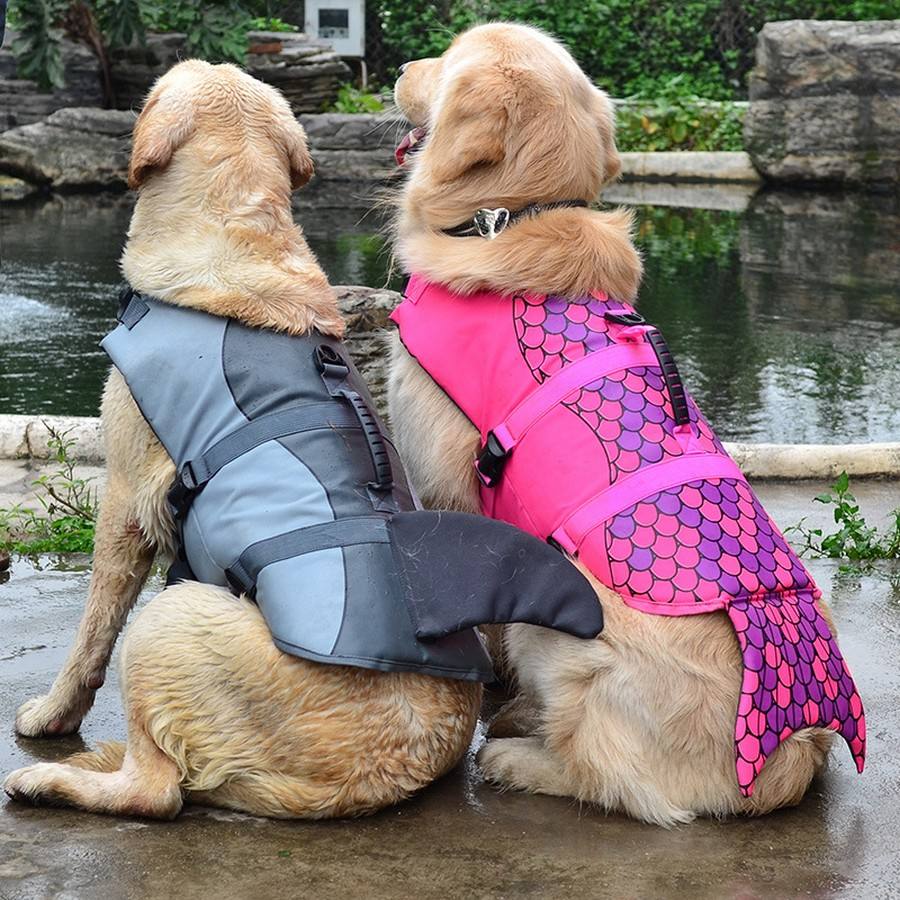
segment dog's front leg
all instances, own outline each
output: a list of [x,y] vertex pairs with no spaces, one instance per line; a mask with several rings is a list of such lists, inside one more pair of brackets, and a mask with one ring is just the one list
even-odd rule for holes
[[64,664],[48,694],[31,699],[19,708],[16,719],[16,731],[23,736],[57,736],[75,732],[92,705],[96,691],[104,682],[106,668],[115,642],[147,576],[154,557],[154,548],[146,539],[136,519],[131,488],[121,477],[111,476],[102,504],[96,531],[94,563],[88,599],[74,643]]

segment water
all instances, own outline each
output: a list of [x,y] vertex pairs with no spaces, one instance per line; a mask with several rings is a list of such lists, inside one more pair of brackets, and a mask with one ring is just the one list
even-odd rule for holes
[[[637,206],[639,235],[647,269],[639,308],[664,330],[690,388],[723,439],[783,442],[900,440],[900,208],[887,198],[810,194],[759,193],[744,212]],[[0,272],[0,413],[96,414],[107,362],[96,344],[111,325],[120,278],[116,267],[131,209],[125,197],[81,196],[6,208],[3,212],[2,265]],[[371,216],[360,223],[362,209],[300,209],[298,218],[333,283],[386,284],[388,257]]]

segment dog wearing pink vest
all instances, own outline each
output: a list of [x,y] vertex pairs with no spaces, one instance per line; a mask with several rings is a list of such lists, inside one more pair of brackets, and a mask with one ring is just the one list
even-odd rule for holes
[[642,271],[627,212],[587,208],[619,170],[611,105],[561,46],[540,31],[516,24],[479,25],[458,37],[442,57],[408,63],[395,86],[396,103],[416,127],[397,149],[405,173],[394,224],[394,253],[411,278],[392,339],[389,403],[395,438],[417,489],[428,506],[493,514],[551,541],[592,579],[607,616],[603,634],[589,642],[532,626],[512,625],[490,634],[493,655],[518,693],[494,720],[478,759],[486,778],[499,786],[570,797],[666,826],[702,815],[761,814],[799,801],[824,765],[836,731],[844,736],[860,769],[864,759],[865,725],[861,701],[834,639],[832,622],[810,577],[767,515],[684,388],[662,337],[634,308]]

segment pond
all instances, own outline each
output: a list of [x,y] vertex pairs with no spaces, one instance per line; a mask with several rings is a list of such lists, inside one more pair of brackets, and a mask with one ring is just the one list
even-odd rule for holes
[[[663,329],[688,385],[723,439],[775,442],[826,442],[896,440],[900,435],[900,211],[889,198],[807,193],[759,193],[743,211],[637,205],[638,237],[645,256],[646,275],[639,305],[644,315]],[[131,210],[127,197],[101,196],[62,197],[3,209],[0,283],[0,413],[95,414],[108,361],[96,345],[113,320],[120,277],[116,266]],[[373,218],[355,207],[328,208],[300,208],[296,215],[333,283],[401,286],[400,277],[388,278],[389,259]]]

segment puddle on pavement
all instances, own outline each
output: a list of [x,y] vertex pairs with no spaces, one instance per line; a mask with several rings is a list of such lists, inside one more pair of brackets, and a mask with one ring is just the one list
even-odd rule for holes
[[[305,895],[438,898],[472,896],[738,898],[813,895],[819,897],[887,897],[898,880],[900,706],[900,588],[884,572],[844,576],[833,562],[811,562],[812,571],[830,599],[844,650],[867,706],[870,740],[868,770],[858,777],[844,746],[836,746],[831,766],[798,808],[755,820],[704,821],[668,831],[603,814],[564,799],[499,793],[482,783],[470,755],[449,775],[409,802],[367,819],[345,822],[307,823],[269,821],[191,807],[174,824],[152,824],[0,803],[0,897],[168,898],[190,886],[192,895],[228,898],[294,893],[301,883]],[[85,560],[14,560],[11,580],[0,587],[0,771],[41,760],[55,760],[104,739],[124,737],[124,724],[113,670],[79,736],[53,741],[14,739],[11,726],[18,702],[47,689],[66,651],[79,617],[88,582]],[[160,587],[157,579],[144,597]]]

